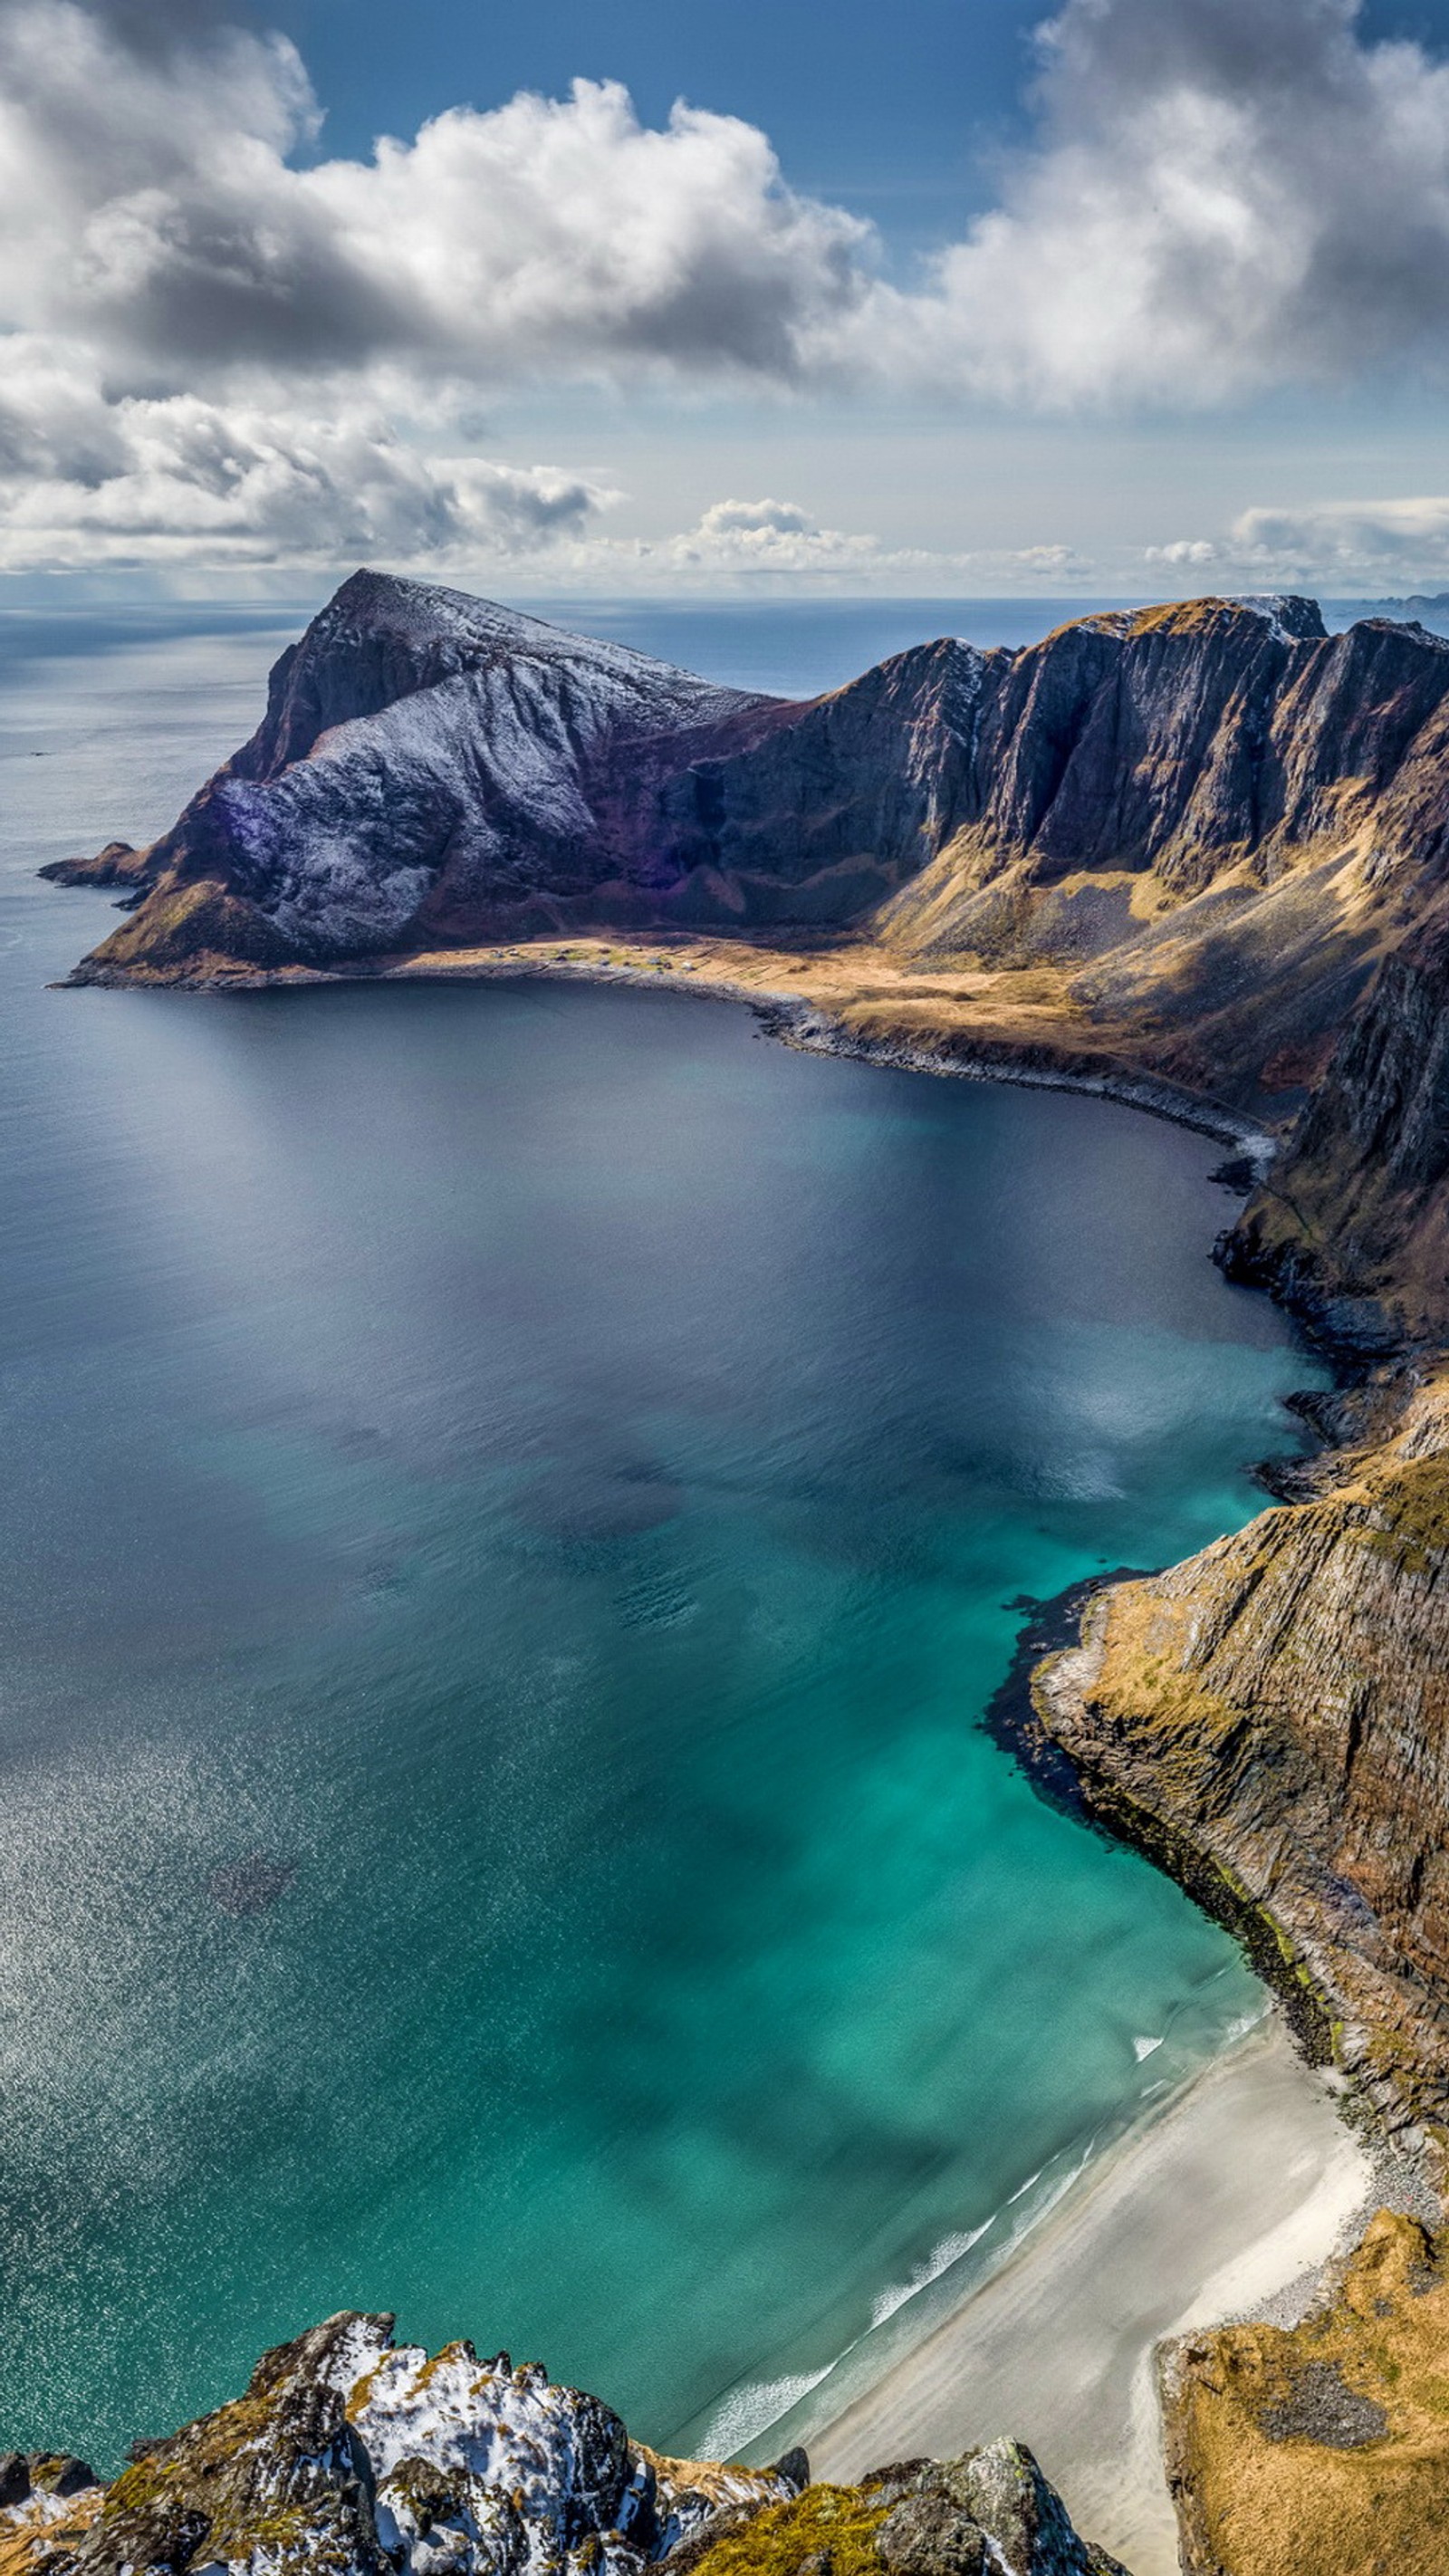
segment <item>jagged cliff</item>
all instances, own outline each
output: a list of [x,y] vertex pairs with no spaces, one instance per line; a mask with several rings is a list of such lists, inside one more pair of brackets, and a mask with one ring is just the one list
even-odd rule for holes
[[1267,1288],[1310,1317],[1337,1308],[1338,1338],[1372,1346],[1435,1339],[1449,1326],[1449,940],[1449,926],[1435,918],[1437,889],[1428,889],[1422,919],[1385,964],[1364,1005],[1345,1026],[1317,1090],[1268,1180],[1222,1245],[1223,1266],[1235,1277]]
[[1260,1518],[1163,1575],[1108,1587],[1088,1608],[1080,1645],[1046,1662],[1035,1679],[1041,1721],[1072,1761],[1099,1813],[1161,1856],[1244,1935],[1286,1994],[1310,2043],[1351,2075],[1394,2129],[1407,2131],[1449,2173],[1449,1373],[1418,1387],[1407,1371],[1367,1390],[1348,1411],[1366,1418],[1368,1436],[1322,1462],[1317,1493]]
[[854,2487],[811,2485],[802,2452],[763,2472],[667,2458],[632,2440],[618,2417],[596,2397],[551,2383],[540,2366],[480,2359],[467,2343],[434,2354],[392,2343],[392,2319],[344,2312],[261,2358],[244,2395],[166,2438],[133,2444],[131,2465],[105,2485],[81,2461],[57,2455],[0,2455],[0,2576],[310,2576],[642,2576],[647,2567],[720,2576],[1018,2576],[1125,2576],[1114,2560],[1077,2536],[1060,2500],[1023,2447],[1003,2440],[949,2463],[913,2461],[884,2468]]
[[69,873],[149,888],[139,912],[79,969],[81,980],[196,980],[231,970],[344,969],[367,959],[602,927],[787,931],[797,944],[842,931],[890,956],[1016,980],[1053,968],[1063,1028],[1242,1104],[1291,1099],[1403,932],[1401,890],[1436,881],[1448,812],[1449,642],[1381,619],[1329,637],[1311,601],[1203,602],[1077,620],[1029,649],[981,651],[949,637],[894,657],[849,686],[803,705],[749,696],[455,593],[363,573],[353,577],[277,666],[261,728],[148,852],[117,846]]

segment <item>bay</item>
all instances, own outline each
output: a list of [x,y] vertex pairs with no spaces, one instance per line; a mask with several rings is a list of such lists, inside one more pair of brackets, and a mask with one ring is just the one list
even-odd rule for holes
[[[0,700],[3,1254],[0,1279],[0,2446],[77,2446],[99,2463],[235,2390],[258,2350],[340,2305],[386,2306],[418,2340],[466,2333],[601,2391],[646,2439],[749,2443],[862,2334],[899,2332],[928,2285],[990,2258],[1092,2152],[1262,2005],[1234,1948],[1152,1869],[1044,1805],[978,1724],[1032,1597],[1117,1565],[1165,1563],[1260,1507],[1243,1462],[1290,1443],[1280,1398],[1316,1372],[1267,1303],[1224,1284],[1205,1256],[1231,1205],[1208,1178],[1221,1148],[1108,1103],[961,1084],[790,1054],[734,1008],[676,995],[520,984],[213,996],[48,990],[114,917],[106,900],[40,884],[42,859],[154,831],[255,719],[266,664],[295,621],[203,608],[5,622]],[[728,678],[809,691],[887,647],[871,608],[787,613],[598,609],[575,617]]]

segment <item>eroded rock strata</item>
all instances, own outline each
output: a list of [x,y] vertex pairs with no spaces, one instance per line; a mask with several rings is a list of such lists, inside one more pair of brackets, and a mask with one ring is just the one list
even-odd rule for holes
[[1319,1492],[1269,1513],[1162,1575],[1109,1586],[1088,1605],[1080,1645],[1048,1659],[1036,1674],[1037,1709],[1100,1813],[1152,1849],[1249,1938],[1287,1993],[1309,2042],[1352,2076],[1390,2125],[1445,2170],[1449,2160],[1449,1394],[1442,1370],[1420,1386],[1408,1372],[1374,1389],[1381,1418],[1364,1441],[1321,1462]]
[[261,2358],[244,2395],[166,2438],[133,2444],[132,2465],[105,2485],[82,2462],[43,2454],[0,2457],[0,2576],[203,2576],[485,2576],[642,2576],[646,2567],[719,2576],[1011,2576],[1125,2576],[1114,2559],[1081,2539],[1028,2451],[1004,2440],[945,2464],[918,2460],[884,2468],[854,2487],[811,2485],[802,2452],[765,2471],[666,2458],[630,2438],[621,2420],[597,2398],[551,2382],[536,2364],[514,2369],[507,2355],[481,2361],[467,2343],[434,2354],[393,2344],[391,2318],[344,2312]]

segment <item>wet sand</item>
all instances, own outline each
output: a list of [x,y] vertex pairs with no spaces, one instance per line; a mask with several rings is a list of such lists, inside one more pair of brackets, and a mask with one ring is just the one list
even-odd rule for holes
[[1337,2115],[1329,2085],[1301,2064],[1276,2013],[1149,2124],[1103,2158],[1007,2263],[873,2387],[807,2441],[815,2477],[852,2479],[873,2465],[919,2454],[946,2456],[1004,2433],[1026,2440],[1063,2493],[1079,2529],[1121,2557],[1133,2576],[1177,2576],[1176,2527],[1161,2464],[1153,2349],[1162,2336],[1258,2308],[1328,2258],[1375,2193],[1371,2159]]

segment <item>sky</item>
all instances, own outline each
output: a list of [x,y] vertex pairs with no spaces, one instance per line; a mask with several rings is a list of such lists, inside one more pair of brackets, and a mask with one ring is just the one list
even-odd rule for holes
[[1289,587],[1371,598],[1449,585],[1449,0],[1066,0],[1053,11],[1000,0],[529,0],[0,0],[0,577],[262,594],[366,561],[510,594],[1148,595]]

